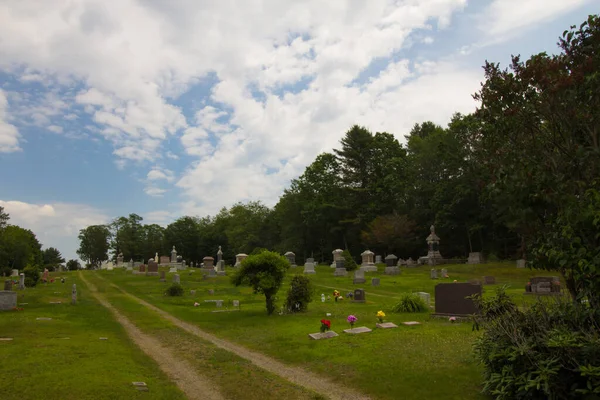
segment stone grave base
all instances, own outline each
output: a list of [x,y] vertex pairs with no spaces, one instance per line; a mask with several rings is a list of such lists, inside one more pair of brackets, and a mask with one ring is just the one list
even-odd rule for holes
[[171,273],[177,273],[178,271],[178,269],[174,267],[171,267],[168,272]]
[[146,272],[146,276],[157,276],[160,274],[157,272]]
[[375,272],[377,271],[377,267],[374,265],[365,265],[360,267],[360,270],[366,272]]
[[310,270],[312,269],[307,269],[305,268],[303,272],[305,274],[316,274],[316,271],[314,269]]
[[226,272],[224,271],[217,271],[217,276],[226,276]]
[[399,275],[400,273],[400,268],[398,267],[386,267],[385,270],[385,275]]
[[367,301],[365,300],[351,300],[352,303],[364,303]]
[[363,326],[364,327],[360,327],[349,329],[344,330],[345,333],[352,334],[357,334],[371,332],[372,330],[368,328]]
[[376,326],[378,328],[386,329],[391,328],[395,328],[399,327],[395,324],[391,322],[386,322],[382,323],[377,323]]
[[320,333],[313,333],[308,335],[311,339],[315,340],[326,339],[339,336],[336,332],[329,330],[331,331],[323,332],[325,333],[318,332]]
[[347,276],[347,270],[344,268],[336,268],[336,270],[334,272],[334,276]]
[[8,291],[2,290],[4,291],[0,291],[0,310],[11,310],[17,307],[17,292],[12,291]]
[[354,279],[353,280],[353,284],[362,284],[366,283],[366,279],[364,278],[356,278]]
[[421,323],[416,321],[409,321],[401,323],[404,325],[411,326],[417,325],[421,325]]
[[457,314],[447,314],[437,313],[433,313],[429,316],[433,318],[443,319],[447,319],[451,317],[455,317],[457,321],[467,321],[471,320],[472,316],[471,315]]

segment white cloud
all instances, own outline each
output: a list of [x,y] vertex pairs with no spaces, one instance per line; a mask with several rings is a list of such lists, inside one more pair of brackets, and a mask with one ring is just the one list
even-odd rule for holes
[[56,247],[66,259],[78,258],[76,251],[80,245],[77,237],[79,230],[91,225],[109,223],[109,217],[101,211],[89,206],[78,204],[61,203],[47,204],[34,204],[18,201],[6,201],[0,200],[0,204],[10,216],[10,223],[29,229],[35,233],[39,241],[43,244],[44,248],[51,247]]
[[480,16],[479,21],[480,28],[484,34],[484,40],[486,44],[494,43],[506,40],[520,34],[524,31],[535,27],[540,23],[550,21],[559,17],[586,4],[592,3],[592,0],[495,0],[487,7],[485,12]]
[[166,180],[167,182],[171,182],[175,179],[173,171],[167,169],[163,169],[157,166],[155,166],[148,172],[147,176],[147,180],[149,181]]
[[2,90],[0,88],[0,153],[8,153],[21,150],[19,143],[20,134],[15,126],[7,122],[8,114],[6,110],[8,106],[8,102]]
[[166,157],[170,159],[176,160],[179,159],[179,156],[178,156],[172,152],[170,151],[169,150],[166,154]]
[[162,226],[166,226],[177,217],[171,212],[163,210],[154,211],[144,214],[144,219],[143,224],[157,224]]
[[159,188],[154,186],[147,186],[144,190],[145,193],[150,196],[155,197],[162,197],[163,194],[166,193],[166,189]]
[[52,125],[47,128],[47,129],[52,132],[60,134],[61,133],[63,133],[63,128],[59,126],[55,125]]

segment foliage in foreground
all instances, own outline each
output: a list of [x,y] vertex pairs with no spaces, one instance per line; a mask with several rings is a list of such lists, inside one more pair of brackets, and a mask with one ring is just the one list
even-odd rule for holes
[[474,349],[477,358],[484,368],[484,385],[483,392],[497,399],[563,399],[600,398],[600,311],[585,304],[573,302],[564,298],[550,298],[540,299],[530,307],[521,311],[505,293],[503,288],[498,288],[495,296],[487,299],[476,298],[476,303],[481,311],[480,315],[475,318],[475,328],[482,327],[484,331],[482,336],[476,339]]
[[40,277],[40,271],[38,267],[29,265],[23,269],[23,272],[25,276],[24,283],[26,287],[35,287]]
[[308,277],[301,275],[297,275],[292,278],[290,288],[287,294],[286,305],[286,309],[291,312],[302,312],[307,310],[308,304],[312,299],[312,291],[310,279]]
[[174,283],[169,287],[168,287],[165,293],[168,296],[183,296],[184,292],[184,291],[183,287],[179,284],[178,283]]
[[267,312],[269,316],[275,311],[275,296],[282,283],[289,266],[287,259],[279,254],[271,251],[262,251],[261,253],[248,256],[242,263],[240,267],[232,277],[232,283],[236,286],[243,285],[247,285],[253,288],[256,293],[261,293],[265,294]]
[[398,313],[420,313],[429,311],[429,307],[421,297],[416,294],[412,293],[405,293],[400,296],[400,301],[394,306],[392,311]]

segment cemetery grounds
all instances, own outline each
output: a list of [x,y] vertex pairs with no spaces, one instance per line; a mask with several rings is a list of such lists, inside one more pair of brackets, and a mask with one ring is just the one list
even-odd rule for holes
[[[51,277],[66,277],[65,285],[58,280],[18,292],[19,311],[0,312],[0,339],[0,351],[2,399],[75,399],[126,398],[179,399],[192,398],[259,399],[283,398],[288,399],[362,398],[385,399],[481,399],[481,371],[473,357],[471,347],[477,333],[468,321],[451,322],[446,318],[433,318],[428,314],[395,314],[390,311],[404,292],[430,292],[433,306],[435,284],[494,276],[497,283],[484,286],[484,296],[492,294],[496,286],[509,285],[507,292],[519,302],[532,302],[535,298],[523,295],[525,285],[531,276],[540,276],[544,273],[516,268],[514,263],[491,263],[479,265],[445,265],[449,278],[430,280],[430,267],[402,268],[402,275],[388,276],[383,274],[384,265],[378,265],[379,272],[366,272],[367,283],[354,285],[351,272],[345,277],[334,277],[330,266],[316,266],[316,274],[310,276],[315,291],[307,312],[294,314],[276,312],[273,316],[266,316],[264,295],[252,293],[250,288],[232,286],[228,277],[203,278],[200,270],[178,272],[185,291],[183,297],[166,297],[163,292],[171,283],[173,274],[167,273],[165,283],[156,276],[135,275],[122,269],[107,271],[54,272]],[[319,332],[320,319],[329,319],[339,336],[324,340],[310,340],[307,334]],[[356,327],[367,326],[371,332],[351,336],[342,331],[350,327],[345,318],[352,313],[358,318]],[[302,266],[291,268],[278,295],[278,307],[284,302],[291,277],[304,271]],[[366,289],[366,303],[351,303],[345,294],[357,288]],[[397,324],[399,328],[378,330],[376,314],[380,309],[386,313],[385,321]],[[77,305],[70,303],[72,283],[78,285]],[[337,302],[333,300],[333,290],[340,291],[344,299]],[[371,286],[371,277],[380,277],[380,286]],[[418,321],[421,325],[405,326],[406,321]],[[146,386],[138,388],[131,382],[145,382]],[[233,300],[240,300],[240,309],[233,307]],[[215,300],[223,300],[222,307],[217,307]],[[321,303],[321,294],[325,294],[327,300]]]

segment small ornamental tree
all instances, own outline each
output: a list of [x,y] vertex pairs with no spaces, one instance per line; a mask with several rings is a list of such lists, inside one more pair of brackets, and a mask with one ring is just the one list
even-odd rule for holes
[[289,265],[286,258],[274,252],[268,251],[263,251],[258,254],[250,255],[242,262],[240,267],[236,273],[232,277],[232,282],[235,286],[246,285],[252,287],[256,293],[261,293],[265,294],[267,312],[269,316],[275,311],[275,296],[281,286]]
[[344,250],[342,254],[345,264],[345,269],[348,271],[353,271],[359,268],[357,264],[348,250]]

